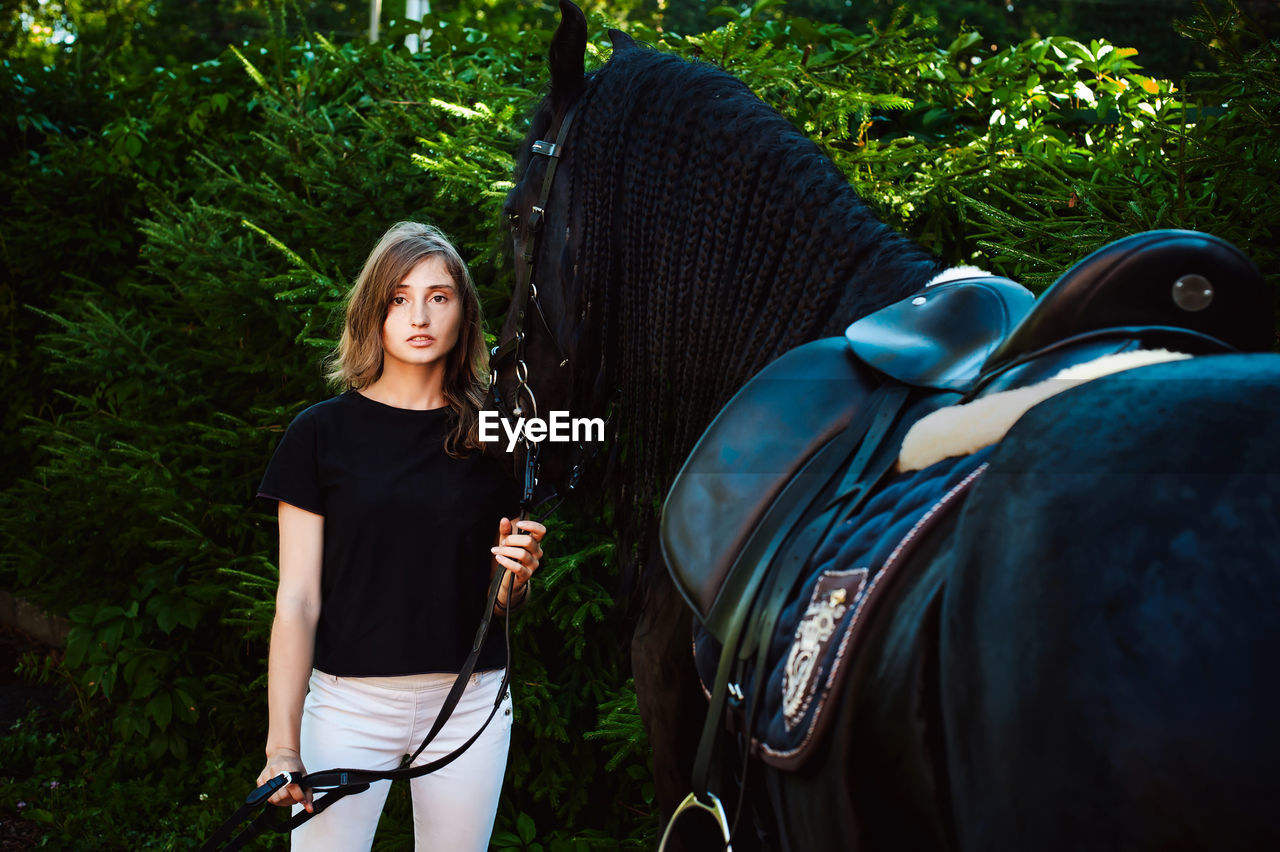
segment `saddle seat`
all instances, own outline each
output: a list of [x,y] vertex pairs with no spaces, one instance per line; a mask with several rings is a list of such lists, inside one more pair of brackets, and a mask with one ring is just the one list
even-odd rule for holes
[[[805,595],[804,567],[828,530],[856,513],[892,468],[904,435],[917,420],[943,407],[1037,382],[1071,366],[1106,354],[1157,347],[1193,354],[1269,348],[1273,332],[1270,293],[1254,266],[1233,246],[1212,236],[1188,231],[1157,231],[1126,238],[1094,252],[1062,276],[1038,301],[1016,282],[992,276],[961,279],[934,285],[851,324],[844,338],[830,338],[799,346],[768,365],[730,400],[700,439],[668,492],[661,520],[661,546],[671,575],[704,631],[724,648],[710,712],[718,717],[731,671],[739,678],[754,656],[761,666],[780,610],[798,587]],[[792,756],[787,767],[799,766],[804,758]]]
[[[1165,230],[1140,233],[1107,245],[1078,262],[1032,304],[1029,292],[1004,278],[961,279],[926,289],[849,325],[845,335],[856,357],[890,378],[914,387],[964,391],[968,397],[1027,385],[1087,359],[1136,348],[1180,347],[1191,355],[1221,351],[1266,351],[1274,338],[1270,291],[1252,263],[1235,247],[1221,239],[1193,231]],[[1007,311],[1015,323],[1007,328],[1000,323],[999,311]],[[987,337],[1002,327],[1005,333],[990,346]]]

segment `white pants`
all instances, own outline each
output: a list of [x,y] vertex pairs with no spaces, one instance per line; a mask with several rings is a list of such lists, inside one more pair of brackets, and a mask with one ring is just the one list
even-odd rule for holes
[[[418,747],[432,725],[457,675],[429,674],[398,677],[338,677],[313,670],[301,724],[301,757],[308,772],[334,768],[395,769]],[[513,715],[510,695],[479,739],[447,766],[411,780],[416,852],[482,852],[488,848],[507,759]],[[291,849],[309,852],[356,852],[370,849],[391,781],[383,780],[359,794],[348,795],[292,832]],[[473,735],[491,711],[503,675],[500,669],[473,674],[446,725],[413,764],[417,766],[447,755]]]

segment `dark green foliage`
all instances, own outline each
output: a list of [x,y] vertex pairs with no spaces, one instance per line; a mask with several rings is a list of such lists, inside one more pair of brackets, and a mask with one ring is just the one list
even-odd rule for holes
[[[1276,40],[1267,40],[1240,14],[1214,18],[1206,7],[1194,25],[1201,42],[1217,48],[1221,71],[1193,78],[1196,88],[1148,76],[1137,64],[1137,51],[1103,42],[1084,43],[1058,36],[1035,38],[993,53],[975,33],[938,44],[929,19],[904,20],[866,36],[835,25],[742,12],[713,33],[670,41],[669,47],[724,64],[818,141],[881,215],[953,262],[973,262],[1042,290],[1068,265],[1104,243],[1139,230],[1174,227],[1208,230],[1240,245],[1275,280],[1274,240],[1265,239],[1280,218],[1280,205],[1260,197],[1280,155],[1280,143],[1264,129],[1273,126]],[[1249,182],[1259,218],[1235,216],[1219,185]]]
[[[4,583],[73,618],[66,658],[50,672],[70,684],[78,699],[59,743],[65,758],[18,755],[4,765],[36,769],[18,788],[36,798],[41,780],[69,774],[75,757],[92,752],[103,773],[142,773],[140,783],[165,784],[164,766],[181,762],[209,773],[195,780],[212,798],[184,800],[194,837],[209,829],[216,813],[228,814],[258,769],[264,725],[263,657],[274,589],[274,523],[253,500],[253,490],[283,428],[300,408],[327,395],[319,362],[336,335],[333,308],[379,234],[396,219],[426,218],[453,234],[472,264],[490,316],[501,315],[509,285],[507,263],[494,263],[498,210],[512,167],[509,151],[536,96],[523,87],[526,57],[545,55],[547,31],[524,27],[495,48],[480,30],[438,24],[430,55],[291,37],[228,53],[201,66],[202,78],[174,77],[186,116],[217,115],[221,124],[192,143],[165,121],[156,96],[131,100],[138,137],[159,134],[173,146],[168,152],[122,151],[161,170],[120,169],[138,220],[121,224],[137,260],[98,277],[91,261],[71,275],[47,275],[48,295],[34,292],[45,376],[35,387],[50,395],[57,412],[24,426],[35,465],[4,494]],[[605,758],[576,747],[578,732],[596,727],[597,704],[616,699],[623,650],[606,621],[613,606],[602,562],[609,550],[561,524],[540,580],[542,602],[519,621],[515,635],[518,730],[501,824],[521,838],[536,824],[540,840],[625,837],[643,807],[644,753],[633,754],[626,785],[583,785]],[[85,849],[140,845],[138,831],[171,838],[175,827],[100,819],[119,805],[95,786],[64,781],[51,831]],[[384,843],[403,837],[404,813],[391,809]],[[35,231],[21,255],[40,271]],[[236,83],[206,90],[207,79],[227,74]]]
[[[259,769],[265,714],[263,659],[274,590],[274,520],[252,495],[275,443],[294,413],[327,395],[321,361],[336,334],[334,307],[378,235],[398,218],[428,219],[455,236],[472,265],[494,331],[512,281],[498,214],[525,119],[543,83],[551,10],[485,0],[440,4],[427,49],[414,56],[395,44],[418,25],[389,26],[378,46],[312,32],[299,8],[271,6],[275,32],[193,64],[172,62],[108,27],[51,67],[35,52],[14,51],[0,70],[0,188],[5,419],[0,487],[0,584],[72,618],[66,657],[23,663],[30,675],[66,685],[70,709],[63,719],[31,718],[0,740],[0,766],[54,848],[189,848],[233,807]],[[953,262],[975,262],[1040,288],[1089,250],[1126,233],[1154,227],[1197,227],[1237,243],[1278,283],[1280,47],[1240,15],[1202,12],[1183,28],[1213,61],[1206,73],[1172,80],[1149,77],[1131,50],[1049,34],[1011,40],[999,51],[972,34],[939,40],[931,20],[886,15],[872,32],[788,15],[766,1],[751,9],[719,9],[720,28],[678,39],[647,25],[642,1],[610,8],[637,37],[730,69],[820,143],[884,217]],[[558,516],[533,603],[514,621],[516,732],[494,846],[506,849],[582,849],[653,846],[647,749],[626,670],[626,638],[617,613],[609,512],[585,500]],[[407,789],[393,791],[377,848],[407,848]],[[607,56],[606,19],[593,18],[593,61]]]
[[[35,57],[45,62],[73,61],[78,71],[106,64],[118,72],[127,67],[139,72],[157,66],[172,68],[216,58],[229,46],[260,42],[274,34],[294,35],[312,31],[344,41],[362,35],[368,27],[368,4],[345,1],[318,2],[307,0],[109,0],[9,0],[0,13],[0,45],[5,55]],[[405,7],[403,0],[387,0],[383,14],[402,18]]]
[[[1207,42],[1183,39],[1175,22],[1198,13],[1202,0],[917,0],[907,3],[896,0],[810,0],[731,2],[721,5],[693,0],[648,0],[642,4],[667,32],[693,34],[708,30],[720,22],[719,16],[753,10],[781,19],[785,14],[838,24],[860,34],[884,28],[904,8],[935,21],[930,31],[939,42],[948,42],[965,32],[981,33],[983,43],[1001,48],[1053,34],[1088,43],[1096,38],[1120,46],[1141,46],[1144,66],[1154,75],[1177,79],[1190,70],[1206,69],[1215,62]],[[1239,7],[1274,35],[1280,31],[1280,9],[1270,0],[1211,0],[1210,6],[1216,14]]]

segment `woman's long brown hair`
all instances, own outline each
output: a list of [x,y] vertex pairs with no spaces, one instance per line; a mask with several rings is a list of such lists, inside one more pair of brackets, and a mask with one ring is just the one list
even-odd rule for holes
[[422,223],[401,222],[388,229],[371,252],[346,300],[345,321],[340,341],[330,360],[327,378],[338,389],[367,387],[382,375],[384,355],[381,335],[394,289],[418,264],[435,255],[443,260],[461,299],[463,314],[456,343],[446,356],[443,393],[456,421],[444,445],[449,456],[460,457],[480,446],[478,431],[478,411],[483,404],[488,382],[488,354],[484,345],[479,298],[467,267],[457,250],[439,229]]

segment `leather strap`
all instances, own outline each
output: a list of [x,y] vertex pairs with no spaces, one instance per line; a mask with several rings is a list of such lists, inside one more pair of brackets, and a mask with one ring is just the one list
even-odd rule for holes
[[[710,773],[728,694],[730,677],[736,661],[745,650],[748,657],[756,647],[765,654],[765,630],[772,631],[786,593],[836,517],[844,501],[825,503],[817,516],[793,537],[792,532],[829,489],[834,475],[823,472],[847,470],[835,491],[843,491],[855,467],[854,479],[866,471],[867,465],[891,431],[911,391],[893,382],[880,387],[864,414],[815,455],[779,496],[738,559],[757,566],[754,571],[732,571],[731,575],[747,577],[735,591],[744,600],[754,601],[766,576],[773,574],[764,606],[738,606],[726,624],[717,672],[692,771],[693,796],[707,795],[712,804],[697,803],[705,810],[717,806],[719,801],[709,790]],[[776,557],[789,538],[792,542],[778,571],[771,570]],[[759,628],[745,631],[755,642],[739,647],[750,615]],[[856,506],[870,491],[868,486],[852,498]],[[846,470],[838,464],[857,449]],[[756,689],[747,715],[754,714]],[[874,473],[877,480],[888,470],[887,466]]]
[[[822,513],[797,532],[794,542],[788,547],[778,568],[769,568],[773,578],[765,597],[754,605],[752,625],[748,632],[747,641],[737,654],[744,661],[759,652],[765,654],[788,594],[808,560],[835,525],[856,512],[884,478],[896,460],[898,453],[885,451],[886,440],[893,432],[910,396],[911,389],[894,383],[880,387],[858,426],[867,429],[857,452],[834,491],[835,496],[825,504]],[[862,426],[868,419],[871,425]]]
[[522,339],[524,323],[529,302],[535,290],[533,279],[533,262],[536,255],[546,209],[561,154],[578,107],[577,101],[569,109],[562,120],[554,144],[539,139],[533,146],[534,154],[548,157],[548,164],[540,190],[539,198],[533,208],[528,226],[531,234],[524,251],[525,274],[517,276],[511,302],[517,314],[516,334],[492,350],[490,362],[496,362],[515,351]]
[[[235,852],[267,828],[277,833],[287,833],[320,813],[341,798],[367,790],[373,781],[407,779],[429,774],[453,762],[475,742],[491,722],[506,695],[510,679],[510,619],[504,619],[506,656],[503,678],[490,713],[478,730],[455,750],[436,760],[420,766],[381,771],[358,769],[328,769],[293,778],[286,773],[276,776],[251,792],[243,803],[209,838],[201,848],[201,852]],[[489,629],[502,580],[510,574],[500,568],[491,580],[484,613],[476,633],[471,650],[451,688],[432,727],[410,759],[411,764],[438,734],[454,710],[474,669]],[[326,794],[314,801],[314,812],[303,811],[280,823],[271,824],[275,812],[267,808],[228,842],[227,838],[254,811],[265,806],[270,796],[282,787],[293,782],[307,789],[324,790]],[[513,590],[513,579],[507,588],[509,598]]]
[[866,436],[840,482],[832,499],[827,505],[827,509],[850,498],[859,506],[863,497],[871,491],[879,477],[875,477],[875,481],[865,476],[867,467],[876,451],[880,449],[885,439],[896,420],[911,390],[908,386],[894,383],[882,387],[878,393],[880,403],[874,407],[874,415]]
[[[817,453],[781,494],[744,551],[742,558],[767,566],[791,529],[809,508],[815,496],[812,479],[832,462],[843,459],[857,446],[858,430],[850,427]],[[728,691],[729,676],[746,621],[747,607],[741,607],[729,622],[722,643],[722,650],[708,710],[693,767],[692,780],[695,789],[706,790],[715,739]],[[734,572],[749,577],[741,590],[745,600],[754,597],[767,573],[764,569],[750,572]]]
[[745,542],[704,620],[706,626],[726,649],[735,645],[743,624],[761,583],[769,573],[769,568],[779,547],[812,501],[844,467],[849,457],[869,433],[886,395],[893,393],[888,385],[882,385],[873,392],[868,403],[846,428],[813,455],[782,489]]

